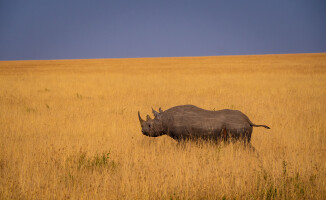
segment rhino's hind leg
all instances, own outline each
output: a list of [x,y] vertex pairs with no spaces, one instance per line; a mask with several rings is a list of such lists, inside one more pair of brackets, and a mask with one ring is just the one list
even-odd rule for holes
[[242,138],[245,145],[245,146],[250,145],[251,138],[252,132],[252,127],[247,127],[243,129],[243,133],[242,137],[244,138]]

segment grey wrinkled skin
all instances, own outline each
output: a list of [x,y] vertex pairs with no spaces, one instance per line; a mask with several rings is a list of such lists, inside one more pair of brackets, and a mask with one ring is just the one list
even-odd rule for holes
[[246,143],[250,143],[253,127],[263,127],[270,129],[267,125],[257,125],[252,123],[246,115],[239,111],[226,109],[217,111],[204,110],[193,105],[179,105],[181,106],[176,106],[164,111],[159,108],[159,113],[153,109],[154,119],[151,119],[147,114],[146,120],[142,119],[138,111],[138,115],[143,134],[150,137],[157,137],[163,135],[167,135],[178,141],[187,140],[193,140],[200,139],[218,141],[224,140],[225,141],[233,141],[242,140]]

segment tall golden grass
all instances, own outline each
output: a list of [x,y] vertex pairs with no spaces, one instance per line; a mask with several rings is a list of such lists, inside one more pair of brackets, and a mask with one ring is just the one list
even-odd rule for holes
[[[299,54],[291,55],[238,56],[171,58],[116,59],[40,61],[0,61],[0,199],[326,199],[326,54]],[[165,109],[182,104],[193,104],[206,109],[222,109],[227,108],[241,110],[255,123],[268,125],[272,129],[253,128],[252,143],[259,153],[259,157],[239,144],[220,144],[187,142],[181,146],[167,136],[152,138],[141,135],[137,111],[144,115],[151,113],[151,107]]]

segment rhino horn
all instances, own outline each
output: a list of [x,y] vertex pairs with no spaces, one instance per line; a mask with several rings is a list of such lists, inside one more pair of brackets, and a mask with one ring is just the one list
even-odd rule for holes
[[155,118],[159,116],[159,113],[152,108],[152,113],[154,114]]
[[163,111],[160,106],[159,111],[161,114]]
[[149,115],[147,115],[146,118],[147,122],[149,120],[151,120],[151,119]]
[[139,110],[138,112],[138,115],[140,123],[143,123],[145,121],[141,118]]

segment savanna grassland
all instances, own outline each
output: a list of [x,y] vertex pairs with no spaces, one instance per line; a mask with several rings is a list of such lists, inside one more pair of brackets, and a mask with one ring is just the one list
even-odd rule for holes
[[[298,54],[293,55],[235,56],[174,58],[108,59],[41,61],[0,61],[0,199],[326,199],[326,54]],[[142,135],[137,115],[139,110],[144,119],[151,111],[151,107],[165,109],[182,104],[193,104],[206,109],[217,110],[227,108],[241,110],[255,123],[268,125],[272,129],[254,128],[252,142],[260,156],[238,144],[223,144],[217,145],[207,142],[198,143],[190,142],[180,145],[167,136],[152,138]]]

